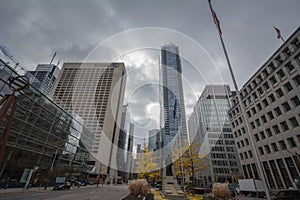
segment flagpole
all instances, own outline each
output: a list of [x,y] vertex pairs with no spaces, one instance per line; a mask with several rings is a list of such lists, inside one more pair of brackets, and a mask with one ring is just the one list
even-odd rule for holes
[[281,35],[280,37],[284,44],[285,41]]
[[[248,119],[246,115],[245,108],[244,104],[242,102],[240,92],[238,89],[237,83],[235,78],[227,51],[222,37],[222,33],[221,30],[219,30],[219,35],[224,53],[225,55],[228,66],[235,89],[237,93],[238,103],[240,105],[242,117],[243,117],[246,128],[246,130],[248,133],[250,140],[251,145],[254,153],[254,157],[257,164],[258,170],[261,176],[261,177],[265,191],[266,196],[267,200],[268,200],[272,199],[270,197],[269,189],[267,185],[266,178],[265,174],[262,168],[262,165],[258,156],[256,145],[255,146],[253,135],[251,132],[250,125]],[[212,15],[214,19],[216,16],[211,4],[211,0],[208,0]],[[220,24],[216,24],[218,29],[220,29]],[[217,18],[213,20],[216,22],[218,22]]]

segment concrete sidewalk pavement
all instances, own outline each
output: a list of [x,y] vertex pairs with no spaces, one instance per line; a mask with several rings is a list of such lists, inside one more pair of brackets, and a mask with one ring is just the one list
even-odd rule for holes
[[[27,189],[23,188],[9,188],[9,187],[6,189],[1,188],[0,191],[0,195],[5,194],[21,193],[36,192],[46,192],[51,191],[53,190],[53,186],[50,186],[49,188],[48,186],[46,190],[44,190],[44,187],[31,187]],[[75,186],[70,188],[70,190],[75,190],[89,188],[96,188],[98,187],[95,185],[87,185],[85,186],[81,186],[79,187]],[[97,186],[99,187],[101,187],[101,185]]]

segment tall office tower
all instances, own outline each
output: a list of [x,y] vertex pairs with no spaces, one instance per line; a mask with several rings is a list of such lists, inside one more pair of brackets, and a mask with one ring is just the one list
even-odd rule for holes
[[36,70],[34,71],[29,71],[27,72],[27,76],[29,77],[31,85],[32,85],[45,95],[49,96],[55,83],[56,79],[57,79],[60,72],[59,68],[56,65],[52,64],[39,64],[36,68]]
[[[230,112],[231,121],[242,167],[245,178],[261,178],[261,174],[258,173],[258,164],[262,166],[267,184],[271,191],[281,189],[292,187],[297,188],[297,184],[300,180],[300,157],[299,159],[300,147],[300,81],[300,28],[298,28],[244,85],[240,91],[243,104],[239,105],[236,97],[232,100],[233,106]],[[250,132],[247,132],[246,124],[240,109],[241,105],[245,107]],[[254,150],[258,152],[257,153],[260,163],[256,162]],[[252,140],[255,148],[251,145]]]
[[128,142],[130,141],[129,139],[130,123],[128,117],[127,108],[128,110],[128,105],[123,105],[121,121],[121,128],[119,136],[118,144],[117,163],[118,172],[118,176],[122,177],[123,182],[126,182],[126,174],[128,170],[127,168],[128,166],[127,161],[128,163]]
[[52,92],[52,96],[55,102],[68,112],[74,112],[80,116],[84,121],[86,126],[93,132],[94,132],[95,138],[92,145],[92,152],[95,158],[107,167],[107,173],[110,174],[110,168],[116,169],[117,165],[116,156],[117,153],[123,103],[126,80],[126,73],[124,63],[64,63],[60,74]]
[[148,135],[149,133],[148,140],[148,151],[156,151],[160,148],[159,144],[160,146],[160,134],[161,134],[160,130],[156,129],[151,129],[153,130],[149,130]]
[[221,182],[230,181],[231,183],[233,177],[240,177],[242,173],[239,163],[237,151],[235,145],[228,112],[230,108],[230,100],[232,93],[228,85],[207,85],[204,89],[194,108],[194,110],[189,120],[189,132],[192,143],[201,144],[199,154],[206,155],[208,158],[207,163],[210,167],[200,172],[199,176],[203,179],[197,184],[202,184],[207,186],[217,182]]
[[134,124],[132,123],[130,123],[129,130],[129,135],[127,144],[127,163],[126,161],[127,169],[127,174],[126,176],[127,180],[131,179],[133,178],[134,168],[134,164],[133,147],[134,130]]
[[[167,165],[172,161],[171,154],[172,149],[180,147],[181,148],[187,144],[188,144],[188,139],[186,123],[185,108],[183,91],[182,78],[182,69],[178,46],[171,44],[166,44],[161,47],[161,70],[160,81],[163,86],[162,90],[163,112],[161,112],[163,115],[163,122],[164,120],[162,136],[165,153],[163,159]],[[169,164],[166,169],[166,175],[170,176],[174,175]]]

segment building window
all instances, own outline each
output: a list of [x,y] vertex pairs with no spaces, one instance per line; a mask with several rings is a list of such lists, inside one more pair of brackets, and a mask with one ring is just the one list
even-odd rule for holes
[[241,146],[244,147],[245,145],[243,140],[241,140]]
[[296,96],[291,99],[291,100],[294,105],[294,107],[296,107],[300,105],[300,101],[298,97],[299,96]]
[[273,63],[271,62],[268,66],[268,68],[271,74],[275,69],[276,69]]
[[275,98],[273,94],[272,94],[267,97],[270,99],[271,103],[275,102],[276,99]]
[[263,99],[262,102],[265,108],[266,107],[269,105],[267,99]]
[[274,59],[280,64],[283,62],[283,61],[280,56],[278,56]]
[[258,90],[257,90],[260,95],[264,94],[263,93],[263,91],[261,87],[259,87]]
[[296,143],[293,137],[289,137],[291,138],[287,138],[289,144],[291,148],[297,147]]
[[275,107],[277,108],[274,108],[274,110],[277,116],[280,116],[282,113],[279,107]]
[[281,127],[283,131],[285,131],[289,130],[289,128],[286,122],[284,121],[282,122],[280,122]]
[[255,136],[255,139],[257,142],[260,141],[258,134],[253,135]]
[[270,120],[274,119],[274,115],[273,115],[272,111],[269,111],[267,114]]
[[251,151],[250,149],[248,152],[250,158],[254,157],[253,156],[252,152]]
[[293,117],[289,119],[289,121],[292,127],[294,128],[298,126],[299,126],[299,124],[296,118],[294,117]]
[[284,94],[281,89],[280,87],[279,89],[278,89],[275,91],[278,98],[282,97],[283,95],[284,97]]
[[285,76],[285,72],[284,74],[283,70],[279,69],[281,70],[277,71],[277,75],[281,78],[279,79],[283,79]]
[[256,119],[255,122],[257,127],[259,127],[261,124],[260,120],[258,119]]
[[250,119],[251,116],[251,112],[249,111],[247,111],[247,114]]
[[252,97],[253,95],[253,97],[255,101],[258,97],[256,93],[257,92],[253,92]]
[[255,125],[254,122],[251,122],[250,124],[252,129],[255,129]]
[[295,47],[300,48],[300,43],[298,39],[297,38],[293,41],[292,42],[292,43]]
[[243,154],[242,153],[238,154],[240,155],[241,160],[243,160]]
[[268,137],[272,137],[272,132],[270,128],[268,128],[267,130],[266,128],[266,132],[268,136]]
[[284,86],[287,92],[291,91],[293,89],[292,85],[288,82],[285,84],[284,85]]
[[295,83],[296,86],[299,86],[300,84],[300,75],[298,75],[293,78],[293,79]]
[[263,131],[260,132],[260,138],[261,136],[262,140],[266,138],[266,137]]
[[252,107],[251,109],[254,116],[257,112],[256,110],[255,107]]
[[262,107],[260,103],[259,104],[258,102],[257,107],[260,112],[262,109]]
[[245,159],[249,159],[248,158],[247,152],[244,152],[244,155]]
[[266,151],[267,154],[271,153],[271,151],[269,145],[265,145],[264,147]]
[[284,150],[288,147],[286,145],[284,141],[285,140],[280,140],[279,143],[281,149]]
[[284,49],[283,53],[284,51],[284,55],[285,53],[288,57],[289,56],[292,54],[288,47],[285,49]]
[[278,150],[277,144],[275,143],[271,143],[272,148],[274,152],[277,152]]
[[277,82],[276,78],[273,76],[269,79],[274,86]]
[[242,129],[241,129],[243,134],[246,134],[245,128],[243,126]]
[[275,125],[272,127],[275,133],[275,134],[279,134],[280,133],[280,129],[279,129],[278,125]]
[[264,155],[264,152],[262,147],[257,148],[259,149],[260,155]]
[[266,91],[267,90],[270,88],[270,87],[268,83],[269,82],[265,82],[263,85]]
[[248,138],[245,139],[245,143],[248,147],[249,143]]
[[266,123],[267,121],[267,119],[265,115],[264,114],[261,118],[263,123]]
[[285,66],[288,71],[290,72],[295,68],[293,64],[290,62],[288,62]]

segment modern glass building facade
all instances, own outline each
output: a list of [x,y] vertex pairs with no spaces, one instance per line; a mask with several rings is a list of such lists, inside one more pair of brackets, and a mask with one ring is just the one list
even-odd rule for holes
[[163,96],[163,125],[164,131],[163,136],[163,143],[164,147],[168,146],[172,147],[180,142],[187,144],[188,139],[186,123],[185,111],[183,90],[182,81],[182,69],[178,46],[171,44],[166,44],[161,47],[161,82],[163,86],[162,96]]
[[241,171],[237,151],[235,145],[228,112],[230,108],[230,98],[232,94],[228,85],[207,85],[202,93],[195,106],[194,111],[189,120],[189,132],[192,143],[200,144],[199,154],[208,156],[208,163],[210,167],[203,170],[198,175],[199,184],[206,185],[206,186],[217,182],[223,182],[228,181],[232,182],[234,177],[241,177]]
[[[25,184],[29,171],[35,167],[38,169],[35,173],[32,179],[43,185],[47,182],[54,182],[57,177],[63,177],[69,181],[84,178],[91,169],[93,164],[90,162],[91,156],[89,152],[93,138],[93,134],[83,125],[83,121],[74,113],[70,114],[63,110],[39,91],[30,86],[29,88],[16,94],[18,99],[17,104],[9,134],[8,140],[6,145],[2,168],[0,170],[0,180],[7,180],[10,186],[14,186]],[[2,99],[7,94],[12,93],[8,86],[8,78],[19,75],[9,66],[0,59],[0,94]],[[9,115],[8,113],[0,123],[0,133],[2,138],[7,125]],[[52,172],[50,173],[51,166],[53,166]],[[1,149],[4,148],[2,144]]]
[[29,71],[27,72],[27,76],[29,77],[31,85],[33,86],[41,92],[46,95],[50,95],[51,92],[56,80],[58,77],[60,71],[59,69],[56,65],[52,64],[39,64],[36,68],[36,70],[34,71]]

